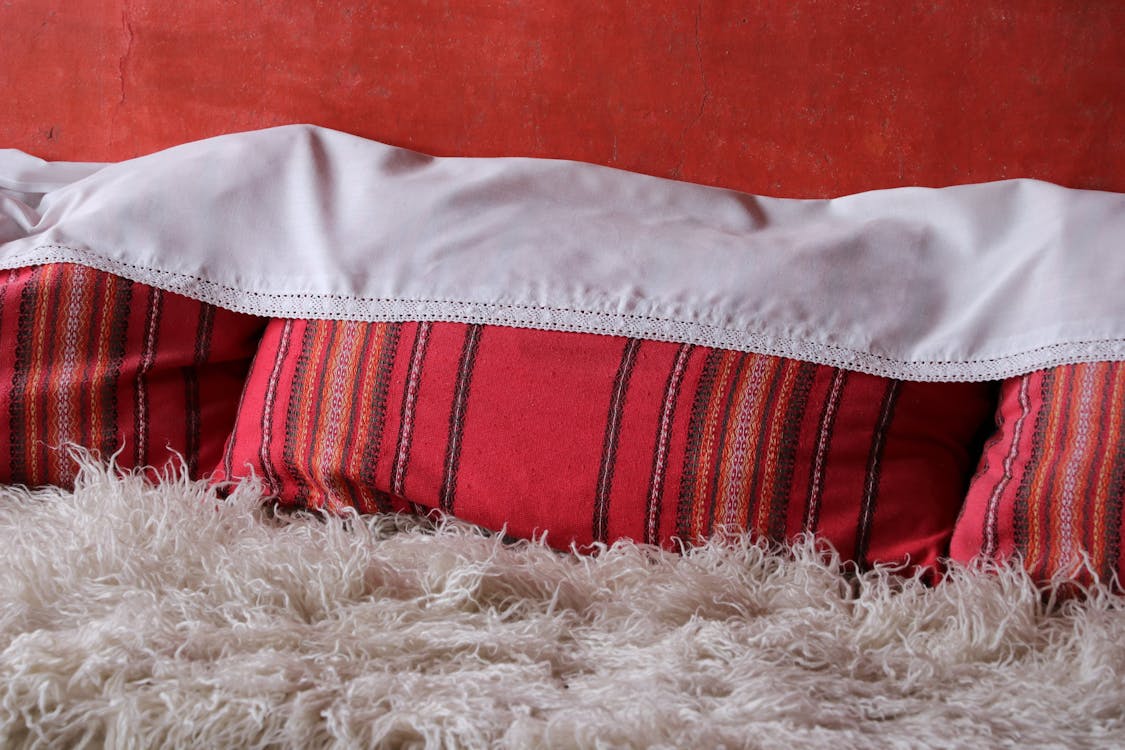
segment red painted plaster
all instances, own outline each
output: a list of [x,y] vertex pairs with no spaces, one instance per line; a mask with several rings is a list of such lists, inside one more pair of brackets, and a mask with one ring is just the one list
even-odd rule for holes
[[118,160],[209,135],[292,122],[311,122],[438,154],[542,156],[579,159],[665,176],[776,195],[814,197],[911,184],[944,185],[1020,176],[1045,179],[1071,186],[1125,191],[1125,6],[1112,0],[907,0],[899,2],[812,0],[653,2],[622,0],[402,0],[367,3],[288,0],[0,0],[0,144],[58,160]]

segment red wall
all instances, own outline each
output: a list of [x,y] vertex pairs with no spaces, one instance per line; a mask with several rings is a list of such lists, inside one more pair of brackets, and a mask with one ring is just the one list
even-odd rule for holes
[[796,0],[648,2],[637,0],[391,0],[366,4],[304,0],[12,0],[0,4],[0,144],[58,160],[118,160],[204,136],[291,122],[311,122],[438,154],[543,156],[581,159],[638,171],[776,195],[814,197],[908,184],[943,185],[1027,175],[1078,187],[1125,190],[1125,3],[1115,0],[910,0],[894,1]]

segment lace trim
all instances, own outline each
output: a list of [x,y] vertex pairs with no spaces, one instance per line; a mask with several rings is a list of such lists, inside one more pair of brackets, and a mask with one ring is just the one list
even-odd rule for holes
[[443,299],[385,299],[314,293],[270,293],[247,290],[197,276],[116,260],[87,250],[56,244],[45,244],[0,259],[0,270],[51,262],[77,263],[241,313],[267,317],[354,320],[370,322],[417,321],[469,323],[633,337],[737,350],[791,358],[902,380],[954,382],[1000,380],[1059,365],[1087,362],[1125,360],[1125,338],[1062,342],[988,359],[905,361],[865,351],[696,322],[637,315],[551,307]]

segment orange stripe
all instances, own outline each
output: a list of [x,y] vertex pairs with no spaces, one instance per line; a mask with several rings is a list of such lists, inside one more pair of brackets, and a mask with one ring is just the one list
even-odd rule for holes
[[1073,368],[1061,367],[1057,371],[1045,432],[1042,458],[1036,467],[1029,494],[1028,561],[1034,567],[1045,566],[1048,570],[1057,563],[1052,558],[1052,546],[1049,542],[1048,536],[1052,526],[1058,529],[1057,504],[1050,502],[1057,466],[1066,459],[1067,448],[1063,438],[1066,431],[1066,421],[1063,405],[1073,377]]
[[1051,407],[1047,412],[1047,422],[1044,437],[1043,460],[1038,464],[1032,489],[1035,502],[1033,516],[1036,534],[1029,542],[1034,540],[1034,548],[1029,545],[1030,559],[1044,570],[1053,569],[1057,563],[1052,553],[1051,532],[1060,525],[1056,504],[1051,502],[1058,467],[1066,458],[1066,445],[1063,438],[1066,433],[1066,410],[1063,405],[1070,406],[1068,395],[1074,374],[1072,369],[1063,367],[1057,373]]
[[[1099,569],[1107,562],[1107,519],[1109,507],[1110,480],[1114,462],[1112,458],[1115,453],[1111,450],[1097,450],[1101,457],[1101,465],[1093,482],[1094,504],[1092,523],[1094,548],[1090,553]],[[1099,437],[1100,446],[1120,445],[1125,439],[1122,433],[1122,410],[1119,405],[1125,402],[1125,364],[1106,365],[1104,366],[1112,369],[1112,386],[1106,406],[1110,415],[1108,431]]]
[[343,454],[344,419],[350,400],[350,383],[344,382],[345,374],[354,375],[355,358],[351,350],[355,335],[354,324],[345,321],[334,325],[327,342],[327,351],[322,391],[320,395],[322,407],[319,412],[315,430],[316,439],[311,451],[310,464],[313,475],[322,478],[325,492],[325,508],[333,512],[337,510],[345,493],[334,470]]
[[[357,499],[341,474],[333,476],[330,472],[332,467],[342,467],[349,464],[349,458],[354,459],[358,451],[347,444],[350,420],[358,418],[357,434],[362,434],[368,428],[369,414],[365,400],[359,401],[360,407],[356,408],[356,399],[365,383],[365,366],[371,363],[362,361],[365,323],[345,322],[339,327],[335,352],[329,358],[330,373],[326,381],[326,392],[338,391],[341,395],[335,402],[333,410],[322,415],[327,419],[333,418],[338,422],[334,427],[335,439],[331,445],[326,445],[323,455],[327,457],[327,465],[318,472],[332,478],[332,489],[335,495],[348,504],[355,505]],[[349,470],[348,476],[358,476]]]
[[[88,407],[85,411],[82,407],[87,406],[88,399],[83,399],[83,389],[88,388],[86,383],[73,387],[73,413],[80,424],[88,423],[90,417]],[[83,294],[79,306],[80,320],[89,321],[94,313],[93,279],[88,279],[83,290]],[[75,355],[79,367],[83,367],[89,359],[89,354],[86,350],[89,338],[85,335],[79,335],[75,345]],[[82,435],[82,430],[79,426],[78,435]],[[85,334],[84,325],[81,333]]]
[[[47,414],[47,433],[45,439],[47,446],[59,446],[67,438],[66,422],[62,419],[69,402],[66,373],[64,366],[65,351],[66,317],[70,298],[76,291],[76,284],[64,275],[59,287],[58,299],[52,310],[49,335],[55,348],[48,360],[51,400],[43,406]],[[47,471],[53,477],[61,477],[63,472],[56,455],[47,452]]]
[[[348,476],[361,478],[363,470],[363,452],[360,448],[362,438],[366,437],[374,427],[370,422],[375,413],[373,406],[379,375],[379,365],[390,343],[388,334],[389,324],[384,323],[366,324],[371,326],[370,334],[372,341],[366,361],[358,363],[364,368],[359,380],[358,395],[360,422],[356,427],[355,434],[357,438],[348,458]],[[363,503],[360,507],[371,507],[375,502],[371,487],[359,486],[360,497],[355,499]],[[357,357],[363,352],[361,347],[357,352]]]
[[320,410],[313,434],[314,441],[310,464],[314,476],[320,478],[324,493],[324,507],[331,512],[338,512],[344,503],[337,475],[333,468],[339,465],[335,463],[343,453],[341,421],[344,414],[344,403],[349,397],[347,384],[341,382],[341,367],[337,366],[341,359],[347,361],[354,332],[347,322],[335,322],[327,337]]
[[310,442],[300,441],[307,454],[307,466],[311,478],[317,484],[320,501],[317,505],[333,511],[337,503],[333,502],[332,479],[323,472],[326,465],[323,454],[332,447],[328,445],[336,433],[325,426],[326,413],[331,411],[334,400],[340,396],[338,389],[332,388],[333,358],[334,352],[338,345],[339,322],[319,323],[316,334],[323,339],[325,361],[321,365],[319,357],[313,358],[316,365],[305,385],[311,403],[317,405],[309,410],[312,415]]
[[[759,477],[761,462],[758,458],[764,446],[768,446],[768,433],[761,430],[762,421],[769,404],[770,391],[774,386],[778,378],[784,375],[785,360],[775,357],[758,356],[767,362],[768,369],[761,381],[755,397],[748,427],[752,437],[752,449],[746,458],[748,471],[744,475],[738,519],[739,523],[748,523],[752,503],[760,513],[763,495],[759,492],[755,497],[751,495],[755,483]],[[755,524],[754,528],[765,530],[762,526]],[[777,420],[769,419],[768,423],[773,424]]]
[[298,409],[297,429],[294,443],[296,454],[295,465],[303,474],[310,491],[310,497],[317,493],[324,493],[324,487],[317,487],[317,473],[313,471],[305,457],[308,453],[313,434],[313,417],[316,410],[313,406],[321,394],[314,391],[321,371],[321,361],[328,337],[325,329],[331,326],[323,321],[310,321],[308,325],[312,326],[313,331],[312,340],[308,356],[308,366],[304,382],[295,385],[300,391],[293,396],[300,399],[299,403],[307,404],[307,408]]
[[[70,441],[81,442],[82,433],[81,426],[88,418],[83,412],[81,369],[85,360],[83,328],[82,321],[89,321],[92,310],[92,301],[89,288],[91,274],[87,272],[81,274],[73,273],[65,281],[63,298],[58,317],[60,328],[59,334],[60,340],[65,340],[73,321],[77,321],[77,334],[72,341],[73,349],[65,352],[57,360],[68,366],[70,378],[60,385],[66,389],[66,393],[60,395],[60,402],[65,401],[69,430],[64,430],[60,423],[56,442]],[[69,475],[72,470],[68,464],[63,472],[64,466],[57,467],[60,475]],[[76,308],[71,315],[71,306]]]
[[786,426],[784,418],[787,414],[800,366],[800,362],[783,360],[781,366],[782,370],[781,374],[782,380],[778,394],[771,410],[772,417],[767,422],[768,445],[763,462],[763,477],[759,485],[758,498],[758,510],[755,521],[754,527],[764,532],[769,530],[769,520],[772,510],[771,504],[780,456],[780,445]]
[[703,535],[705,527],[705,520],[709,504],[709,489],[713,472],[718,469],[714,460],[723,406],[738,353],[729,351],[723,353],[706,412],[703,435],[700,442],[697,476],[693,494],[696,501],[693,510],[691,532],[697,538]]
[[90,393],[92,442],[100,448],[106,427],[102,423],[102,416],[108,413],[109,404],[102,403],[103,390],[102,386],[109,379],[110,339],[113,305],[116,294],[117,281],[116,277],[107,277],[102,300],[94,313],[96,336],[95,340],[94,367]]
[[100,323],[100,316],[105,315],[110,304],[112,279],[106,277],[101,300],[97,299],[96,288],[91,291],[89,313],[88,317],[91,327],[85,342],[86,349],[82,352],[90,363],[88,379],[84,386],[86,390],[85,406],[89,411],[87,419],[91,446],[99,446],[102,430],[101,417],[97,402],[102,368],[106,365],[100,358],[98,334]]
[[[36,484],[46,482],[46,468],[39,465],[39,442],[47,440],[48,436],[39,430],[41,406],[38,398],[47,392],[45,386],[49,385],[50,372],[46,362],[45,347],[50,318],[49,291],[59,267],[49,265],[42,268],[42,272],[35,281],[34,314],[32,320],[33,338],[29,372],[27,382],[29,386],[29,396],[26,400],[28,415],[26,425],[28,434],[26,443],[28,455],[28,480]],[[41,377],[45,378],[43,383],[38,382]]]
[[[42,310],[46,316],[43,324],[45,331],[42,374],[44,387],[40,394],[42,398],[41,407],[44,430],[40,437],[43,446],[52,448],[60,444],[59,410],[55,400],[62,384],[60,369],[61,359],[57,348],[62,334],[61,317],[65,297],[70,286],[66,267],[62,267],[59,280],[44,288],[41,298]],[[43,481],[63,480],[57,454],[48,449],[44,454]],[[58,299],[52,302],[52,295],[55,289],[59,290]]]
[[[1072,516],[1069,532],[1069,549],[1086,551],[1083,531],[1092,520],[1085,517],[1087,492],[1093,492],[1094,463],[1099,453],[1097,446],[1099,439],[1097,432],[1100,427],[1099,417],[1104,406],[1104,399],[1108,395],[1103,387],[1105,364],[1090,363],[1076,366],[1082,391],[1077,398],[1072,400],[1074,404],[1080,404],[1084,401],[1088,402],[1088,408],[1072,410],[1071,423],[1084,420],[1086,425],[1076,425],[1075,430],[1085,428],[1084,444],[1080,446],[1077,441],[1072,440],[1076,451],[1082,451],[1072,459],[1077,461],[1077,465],[1071,473],[1074,480],[1070,511]],[[1089,498],[1093,504],[1097,504],[1097,497]]]

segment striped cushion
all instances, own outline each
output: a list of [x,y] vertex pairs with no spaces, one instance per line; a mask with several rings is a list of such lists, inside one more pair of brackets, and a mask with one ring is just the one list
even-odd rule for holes
[[[1125,492],[1125,363],[1102,362],[1055,367],[1003,382],[997,418],[998,430],[986,447],[953,538],[951,554],[956,559],[1021,557],[1027,569],[1042,580],[1057,574],[1089,580],[1091,572],[1105,579],[1113,575],[1125,578],[1125,559],[1121,554]],[[1083,556],[1088,558],[1089,568],[1080,568]]]
[[211,468],[219,458],[235,414],[237,401],[264,319],[234,313],[76,264],[50,264],[0,272],[0,483],[71,485],[76,467],[57,447],[70,442],[99,452],[104,458],[119,450],[116,460],[120,466],[162,465],[175,453],[183,457],[192,475]]
[[968,446],[993,410],[987,385],[901,382],[788,359],[712,348],[609,336],[448,323],[365,323],[296,320],[271,322],[254,365],[220,476],[261,475],[282,503],[334,511],[349,505],[365,511],[432,507],[521,537],[545,531],[554,546],[628,538],[670,546],[674,537],[693,543],[725,527],[756,530],[777,539],[814,529],[852,560],[933,563],[944,550],[973,465]]

